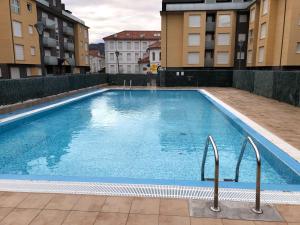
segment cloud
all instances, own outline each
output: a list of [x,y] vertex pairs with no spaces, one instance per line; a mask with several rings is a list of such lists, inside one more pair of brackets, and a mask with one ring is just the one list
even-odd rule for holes
[[66,7],[69,10],[76,16],[85,21],[86,25],[90,27],[90,42],[93,43],[101,42],[104,37],[124,30],[161,30],[160,20],[161,0],[64,0]]

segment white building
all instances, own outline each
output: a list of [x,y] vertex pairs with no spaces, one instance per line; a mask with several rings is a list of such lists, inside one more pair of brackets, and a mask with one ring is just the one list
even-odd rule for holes
[[[147,56],[148,54],[147,50],[150,45],[160,40],[160,31],[123,31],[104,38],[105,44],[106,71],[106,72],[110,74],[122,73],[135,74],[139,74],[143,72],[138,62],[143,58]],[[118,69],[118,60],[119,62],[119,72]]]
[[149,47],[147,51],[147,55],[142,59],[139,62],[140,66],[142,69],[142,73],[146,74],[150,73],[152,74],[156,74],[158,73],[158,69],[161,65],[161,42],[159,41],[157,41],[152,44]]
[[104,70],[105,68],[105,57],[102,55],[101,54],[99,50],[90,50],[89,52],[90,68],[90,72],[93,73],[99,73],[99,72]]

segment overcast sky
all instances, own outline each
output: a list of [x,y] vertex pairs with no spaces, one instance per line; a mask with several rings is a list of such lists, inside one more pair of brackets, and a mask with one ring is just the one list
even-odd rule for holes
[[66,9],[70,10],[76,16],[85,21],[86,25],[90,27],[90,42],[93,43],[103,42],[102,38],[104,37],[123,30],[160,30],[160,13],[162,0],[62,0],[66,5]]

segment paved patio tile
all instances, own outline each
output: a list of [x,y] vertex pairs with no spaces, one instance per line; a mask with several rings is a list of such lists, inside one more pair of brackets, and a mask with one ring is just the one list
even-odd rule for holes
[[73,210],[84,211],[98,212],[101,211],[102,207],[103,206],[106,199],[106,197],[104,196],[81,196],[80,198],[73,208]]
[[255,225],[253,221],[249,221],[237,220],[222,220],[223,224],[224,225]]
[[159,225],[190,225],[190,218],[188,217],[170,216],[159,216]]
[[79,200],[80,196],[76,195],[55,195],[46,206],[45,209],[49,209],[64,210],[71,210],[77,202]]
[[8,215],[13,209],[14,208],[0,208],[0,221]]
[[33,221],[30,225],[61,225],[69,213],[69,211],[55,210],[43,210]]
[[43,209],[46,205],[54,196],[53,194],[30,194],[16,207],[19,208],[28,208]]
[[170,199],[161,199],[160,202],[160,215],[179,216],[189,216],[188,201],[184,200]]
[[0,197],[0,207],[15,207],[26,198],[29,194],[27,193],[20,193],[4,192]]
[[158,215],[146,215],[134,214],[130,214],[126,225],[158,225]]
[[108,197],[105,202],[102,208],[102,212],[110,212],[125,213],[129,213],[130,211],[131,206],[133,199],[134,198],[116,197]]
[[300,222],[300,205],[296,206],[288,205],[278,205],[276,207],[279,212],[284,218],[287,222]]
[[40,213],[40,210],[36,209],[15,209],[6,217],[1,221],[0,225],[29,225],[32,220]]
[[63,224],[64,225],[93,225],[97,217],[98,213],[99,212],[88,212],[72,211],[67,217]]
[[191,218],[191,225],[222,225],[222,221],[220,219],[216,219],[200,218]]
[[281,222],[268,222],[258,221],[260,222],[256,221],[253,223],[256,225],[287,225],[287,223]]
[[139,214],[146,214],[157,215],[159,214],[160,200],[160,199],[135,198],[132,203],[130,213]]
[[94,225],[126,225],[127,219],[128,218],[128,214],[116,213],[100,213],[98,216]]

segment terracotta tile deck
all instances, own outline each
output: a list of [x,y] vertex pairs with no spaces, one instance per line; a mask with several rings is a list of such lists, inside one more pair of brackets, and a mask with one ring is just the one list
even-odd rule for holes
[[[189,217],[188,200],[158,199],[132,198],[121,197],[89,196],[71,195],[55,194],[49,195],[21,194],[29,196],[23,199],[19,193],[9,193],[1,192],[0,196],[8,196],[16,202],[15,198],[20,201],[13,207],[0,207],[0,225],[300,225],[300,206],[292,206],[280,205],[276,206],[279,212],[285,221],[280,223],[276,222],[268,222],[246,221],[218,219],[198,218]],[[57,207],[58,199],[61,199],[62,207]],[[50,208],[61,208],[59,209],[48,209]],[[40,201],[36,200],[41,196]],[[68,203],[63,204],[64,200]],[[49,200],[47,204],[45,199]],[[106,212],[108,211],[116,211],[114,212]]]

